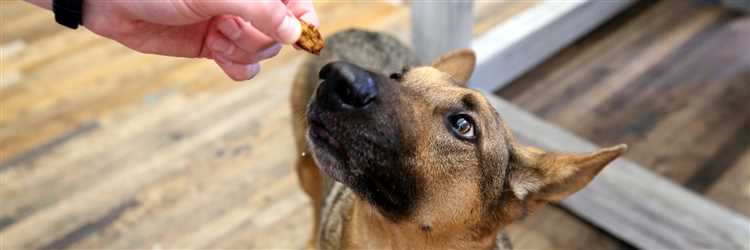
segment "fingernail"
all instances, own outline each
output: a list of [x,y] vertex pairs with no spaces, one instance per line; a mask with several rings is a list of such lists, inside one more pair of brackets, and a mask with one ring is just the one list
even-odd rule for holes
[[221,38],[215,38],[210,47],[212,51],[224,54],[229,54],[231,47],[232,46],[230,42],[225,39]]
[[317,28],[319,28],[320,23],[315,13],[313,12],[309,12],[299,17],[299,19],[308,23],[311,24]]
[[258,54],[259,55],[261,55],[264,59],[273,55],[275,55],[279,52],[282,47],[283,46],[279,43],[276,43],[271,46],[265,49],[261,50]]
[[277,29],[276,34],[279,41],[286,44],[291,44],[296,42],[299,38],[301,34],[301,25],[299,21],[295,18],[287,15]]
[[260,65],[257,63],[255,64],[253,64],[248,67],[248,72],[250,76],[249,78],[253,78],[259,73],[260,69]]
[[236,40],[240,38],[241,34],[240,26],[239,25],[235,20],[231,19],[222,19],[218,24],[218,28],[225,36],[231,40]]

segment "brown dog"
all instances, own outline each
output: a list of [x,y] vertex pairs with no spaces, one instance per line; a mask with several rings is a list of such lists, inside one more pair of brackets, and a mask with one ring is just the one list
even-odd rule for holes
[[299,155],[297,169],[303,189],[311,196],[314,207],[315,223],[311,245],[322,249],[434,249],[439,248],[462,249],[498,249],[498,236],[505,226],[549,202],[556,202],[584,187],[605,165],[623,153],[626,147],[621,145],[586,154],[569,154],[549,152],[518,144],[498,114],[481,93],[465,87],[475,65],[475,54],[467,49],[445,55],[430,66],[418,67],[411,51],[392,37],[383,34],[350,29],[326,39],[326,48],[320,56],[311,58],[299,73],[294,84],[291,102],[294,114],[294,127]]

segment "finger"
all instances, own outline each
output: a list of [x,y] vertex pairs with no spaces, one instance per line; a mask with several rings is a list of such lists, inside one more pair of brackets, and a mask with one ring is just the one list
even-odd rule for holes
[[252,52],[248,52],[238,48],[227,40],[223,38],[217,37],[218,38],[209,39],[211,44],[210,46],[212,51],[210,58],[215,58],[219,57],[236,64],[252,64],[276,56],[282,48],[282,44],[276,43],[272,44],[271,46],[260,51]]
[[250,53],[239,48],[234,44],[220,34],[210,36],[207,40],[209,48],[211,49],[211,53],[210,58],[214,58],[220,57],[224,59],[233,63],[242,64],[248,64],[257,62],[258,61],[253,59],[255,53]]
[[279,43],[275,43],[275,44],[255,54],[252,59],[256,62],[260,62],[260,61],[274,57],[281,51],[282,47],[283,46]]
[[248,80],[254,78],[260,71],[260,66],[258,63],[250,64],[236,64],[229,61],[223,58],[219,57],[215,59],[218,66],[224,71],[227,76],[236,81]]
[[291,10],[294,15],[300,19],[317,27],[319,27],[320,23],[313,5],[312,1],[306,0],[289,0],[285,2],[287,8]]
[[282,47],[280,43],[273,42],[265,48],[253,45],[253,51],[245,51],[240,45],[235,43],[219,32],[211,32],[206,40],[208,46],[211,51],[210,55],[205,56],[211,58],[216,58],[216,56],[220,56],[228,61],[239,64],[249,64],[256,63],[260,61],[274,56],[278,54]]
[[217,20],[216,24],[219,31],[226,37],[232,41],[235,45],[248,52],[253,52],[262,50],[272,46],[276,41],[272,38],[264,34],[247,22],[238,17],[228,16],[222,16]]
[[251,2],[243,1],[190,1],[185,3],[193,10],[198,11],[200,15],[209,16],[213,16],[227,14],[238,16],[247,21],[263,33],[277,41],[282,43],[289,44],[296,42],[301,34],[301,27],[299,22],[296,18],[289,15],[287,7],[280,1],[255,1]]

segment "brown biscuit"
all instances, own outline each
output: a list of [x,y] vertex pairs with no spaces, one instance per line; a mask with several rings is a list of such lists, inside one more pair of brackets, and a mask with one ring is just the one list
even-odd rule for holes
[[320,50],[324,48],[324,42],[320,34],[317,29],[313,25],[300,20],[302,31],[301,35],[299,39],[295,44],[302,49],[319,56]]

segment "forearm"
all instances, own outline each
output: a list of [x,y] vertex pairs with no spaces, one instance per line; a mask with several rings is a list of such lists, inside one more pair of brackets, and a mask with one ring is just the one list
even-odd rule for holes
[[52,0],[25,0],[28,2],[37,6],[50,10],[52,10]]

